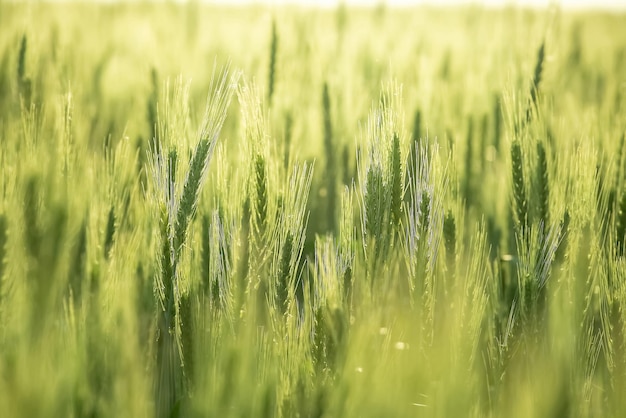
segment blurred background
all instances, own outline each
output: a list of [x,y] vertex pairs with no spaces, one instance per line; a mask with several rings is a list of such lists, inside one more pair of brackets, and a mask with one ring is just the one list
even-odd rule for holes
[[556,4],[569,9],[599,9],[622,10],[626,9],[626,2],[622,0],[563,0],[559,1],[543,0],[388,0],[386,1],[376,0],[268,0],[208,0],[209,3],[228,4],[274,4],[278,5],[285,4],[294,4],[312,6],[333,7],[341,3],[357,6],[374,6],[382,3],[391,6],[412,6],[425,4],[443,6],[455,6],[460,5],[475,4],[493,7],[499,7],[511,5],[537,7],[541,8]]

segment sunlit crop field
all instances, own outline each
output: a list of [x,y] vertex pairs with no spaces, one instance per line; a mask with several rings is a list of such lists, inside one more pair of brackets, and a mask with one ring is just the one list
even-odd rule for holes
[[313,8],[219,7],[190,3],[0,3],[0,416],[17,418],[46,417],[622,417],[626,410],[626,15],[548,10],[461,8]]

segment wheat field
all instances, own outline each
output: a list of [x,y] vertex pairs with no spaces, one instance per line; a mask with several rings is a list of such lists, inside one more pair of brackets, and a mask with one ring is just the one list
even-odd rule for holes
[[463,7],[365,8],[234,7],[172,2],[0,2],[0,415],[7,417],[619,417],[626,415],[626,130],[626,14],[543,9]]

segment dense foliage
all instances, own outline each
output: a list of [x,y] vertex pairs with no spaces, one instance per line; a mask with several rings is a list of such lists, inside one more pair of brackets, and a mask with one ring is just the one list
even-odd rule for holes
[[0,3],[0,412],[6,417],[371,416],[622,416],[626,411],[626,256],[626,16],[546,10],[459,8],[373,9],[219,8],[190,3],[118,3],[112,4]]

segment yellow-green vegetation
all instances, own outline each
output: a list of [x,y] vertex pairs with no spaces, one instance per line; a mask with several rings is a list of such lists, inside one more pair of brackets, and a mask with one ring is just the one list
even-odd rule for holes
[[0,3],[0,415],[6,417],[388,417],[411,416],[454,417],[618,417],[626,415],[626,28],[624,15],[480,8],[361,9],[219,8],[190,3]]

